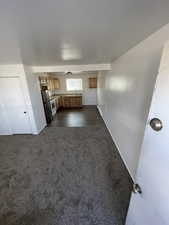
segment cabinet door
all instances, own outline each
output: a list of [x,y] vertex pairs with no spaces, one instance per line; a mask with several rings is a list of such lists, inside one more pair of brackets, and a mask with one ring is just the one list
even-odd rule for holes
[[63,96],[64,106],[66,108],[72,107],[71,106],[71,97],[69,97],[65,96],[64,98]]
[[48,90],[51,90],[51,78],[49,76],[47,79],[48,86]]
[[80,96],[72,96],[71,98],[70,96],[71,102],[71,107],[81,107],[82,105],[82,97]]
[[51,78],[51,86],[52,90],[55,90],[54,79],[55,78]]
[[89,88],[97,88],[97,78],[95,77],[93,78],[89,78]]
[[54,81],[54,89],[59,89],[60,87],[60,82],[58,78],[55,78]]
[[52,77],[48,77],[48,90],[52,90],[50,91],[54,90],[54,79]]
[[61,95],[58,100],[58,107],[63,107],[64,106],[63,101],[63,97]]

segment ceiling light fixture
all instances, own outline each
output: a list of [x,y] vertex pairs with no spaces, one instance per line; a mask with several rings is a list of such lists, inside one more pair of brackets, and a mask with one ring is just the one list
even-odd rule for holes
[[65,75],[72,75],[72,72],[68,71],[70,72],[66,72]]

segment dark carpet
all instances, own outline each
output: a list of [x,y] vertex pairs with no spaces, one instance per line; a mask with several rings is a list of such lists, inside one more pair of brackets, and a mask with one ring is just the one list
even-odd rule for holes
[[129,202],[131,187],[131,180],[123,164],[108,132],[104,124],[101,121],[92,126],[78,128],[54,127],[54,125],[45,129],[41,134],[36,136],[28,135],[0,136],[0,225],[123,225],[124,223]]

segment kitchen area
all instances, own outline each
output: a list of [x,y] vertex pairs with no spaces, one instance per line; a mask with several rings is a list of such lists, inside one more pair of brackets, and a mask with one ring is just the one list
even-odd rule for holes
[[41,92],[44,109],[45,114],[47,123],[49,126],[53,120],[58,120],[56,119],[61,118],[66,119],[69,112],[69,119],[70,117],[70,113],[74,112],[73,116],[74,115],[78,115],[73,117],[74,120],[78,119],[79,112],[84,112],[84,108],[88,106],[97,106],[97,73],[92,72],[87,74],[83,72],[83,73],[74,74],[71,72],[67,72],[65,73],[43,73],[39,75],[39,81]]

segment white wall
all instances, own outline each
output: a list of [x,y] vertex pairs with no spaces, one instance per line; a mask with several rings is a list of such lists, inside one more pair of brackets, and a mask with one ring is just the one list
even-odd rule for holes
[[[67,76],[62,74],[61,75],[57,75],[54,77],[57,77],[60,81],[60,89],[54,92],[54,93],[58,94],[77,93],[82,93],[83,95],[83,104],[86,105],[97,105],[97,89],[95,88],[89,88],[89,83],[88,78],[91,77],[96,77],[97,75],[96,73],[90,74],[86,73],[83,73],[79,74],[75,74]],[[79,91],[73,92],[67,91],[66,86],[66,78],[82,78],[83,80],[83,91]]]
[[46,125],[46,119],[45,117],[43,104],[41,94],[39,82],[39,79],[37,75],[33,74],[30,67],[26,66],[24,66],[24,69],[27,82],[29,94],[31,102],[31,106],[33,115],[33,123],[35,127],[34,130],[34,134],[38,134]]
[[143,139],[144,131],[152,96],[161,56],[163,44],[169,39],[169,25],[166,25],[161,29],[119,58],[112,64],[112,71],[108,72],[100,72],[98,79],[99,86],[98,91],[98,106],[101,113],[113,138],[130,173],[133,178],[134,179],[138,163],[142,141]]

